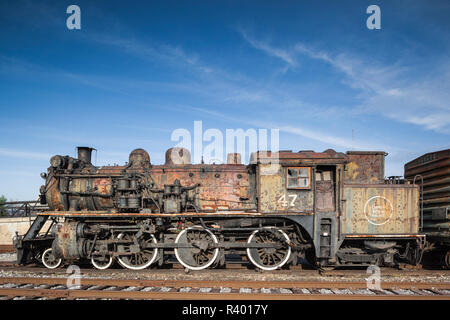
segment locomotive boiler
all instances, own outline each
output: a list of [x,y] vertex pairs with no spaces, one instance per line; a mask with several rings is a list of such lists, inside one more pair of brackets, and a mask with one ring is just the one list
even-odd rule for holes
[[[167,151],[165,165],[151,164],[149,153],[142,149],[131,151],[128,162],[123,166],[94,166],[91,162],[92,147],[78,147],[78,158],[57,155],[50,158],[50,167],[41,175],[46,181],[40,190],[42,202],[48,204],[50,211],[39,214],[26,234],[17,236],[15,241],[18,263],[25,264],[38,260],[51,269],[58,267],[62,261],[72,262],[87,259],[97,268],[106,269],[115,261],[125,268],[140,270],[152,265],[161,266],[174,258],[187,269],[196,270],[225,265],[231,255],[238,255],[261,270],[274,270],[296,264],[301,257],[322,268],[341,266],[395,265],[402,261],[414,264],[419,262],[424,245],[424,235],[419,232],[419,187],[409,183],[400,184],[384,178],[385,152],[350,151],[344,154],[330,149],[323,152],[286,150],[277,152],[264,151],[252,152],[249,165],[241,164],[240,154],[229,154],[226,164],[191,164],[189,150],[174,147]],[[50,222],[50,228],[42,228]]]

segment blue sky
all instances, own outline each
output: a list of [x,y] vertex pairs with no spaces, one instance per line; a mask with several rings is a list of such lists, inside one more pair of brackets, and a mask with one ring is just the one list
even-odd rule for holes
[[[404,163],[424,153],[450,147],[450,49],[450,1],[178,1],[7,1],[0,2],[0,193],[13,200],[36,199],[42,180],[38,175],[45,170],[52,154],[75,155],[75,146],[86,145],[98,148],[96,163],[102,165],[126,162],[131,150],[140,146],[149,152],[153,163],[162,164],[165,150],[175,144],[170,139],[172,131],[180,127],[193,131],[193,120],[203,120],[203,129],[280,128],[280,149],[324,151],[330,147],[338,151],[357,150],[383,150],[389,153],[386,162],[386,175],[402,175]],[[371,3],[381,7],[381,30],[368,30],[366,9]],[[66,7],[76,3],[81,9],[81,30],[68,30]]]

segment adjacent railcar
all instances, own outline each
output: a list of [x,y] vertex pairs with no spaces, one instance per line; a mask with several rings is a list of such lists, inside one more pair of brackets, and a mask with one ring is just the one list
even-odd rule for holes
[[[241,164],[240,154],[229,154],[227,164],[191,164],[189,150],[174,147],[167,151],[165,165],[152,165],[148,152],[142,149],[132,150],[127,165],[98,167],[91,164],[92,148],[78,147],[78,158],[59,155],[52,157],[47,172],[42,174],[46,184],[41,187],[41,200],[49,205],[50,211],[40,214],[26,234],[15,238],[19,265],[39,260],[50,268],[56,268],[63,261],[71,262],[88,258],[96,268],[107,269],[116,259],[122,267],[138,270],[154,265],[161,266],[174,257],[187,269],[197,270],[224,265],[231,254],[240,255],[258,268],[265,270],[284,268],[297,263],[301,257],[319,267],[383,265],[392,267],[400,262],[419,263],[424,245],[424,235],[419,232],[419,186],[410,183],[400,184],[384,179],[385,152],[352,152],[342,153],[329,149],[323,152],[303,151],[257,152],[252,154],[248,165]],[[50,222],[50,228],[42,228]]]
[[420,201],[423,214],[421,221],[423,225],[423,232],[426,234],[428,246],[427,250],[438,256],[440,264],[450,268],[450,149],[447,149],[425,154],[405,164],[404,171],[405,178],[420,185],[421,189],[421,197]]

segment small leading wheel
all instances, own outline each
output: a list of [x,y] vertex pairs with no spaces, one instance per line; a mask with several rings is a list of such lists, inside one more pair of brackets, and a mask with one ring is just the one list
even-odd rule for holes
[[[219,248],[212,248],[210,246],[218,243],[216,236],[211,231],[199,226],[194,226],[183,230],[178,235],[175,241],[176,244],[180,245],[179,247],[174,249],[175,254],[179,262],[186,268],[192,270],[200,270],[208,268],[216,261],[219,254]],[[191,245],[194,247],[183,247],[183,245]]]
[[[152,234],[144,233],[141,238],[137,239],[140,245],[135,245],[133,239],[135,235],[128,233],[122,233],[118,235],[118,239],[124,240],[128,240],[131,244],[118,244],[117,247],[118,256],[117,259],[119,263],[122,267],[127,268],[133,270],[142,270],[148,267],[157,259],[158,255],[158,248],[146,248],[147,244],[157,243],[156,237]],[[124,255],[119,255],[122,253],[127,253]]]
[[268,270],[266,271],[275,270],[281,267],[289,260],[291,253],[291,247],[289,246],[290,240],[287,234],[280,229],[272,227],[265,227],[252,233],[248,239],[248,244],[272,244],[274,247],[256,248],[247,248],[247,254],[251,262],[257,267],[263,270]]
[[62,259],[60,258],[58,259],[53,253],[52,248],[49,248],[45,250],[42,255],[42,260],[41,260],[45,267],[49,268],[50,269],[54,269],[60,266],[62,262]]
[[108,255],[103,255],[105,256],[99,255],[95,255],[91,257],[91,262],[94,267],[100,270],[104,270],[109,268],[112,264],[113,260],[112,256]]

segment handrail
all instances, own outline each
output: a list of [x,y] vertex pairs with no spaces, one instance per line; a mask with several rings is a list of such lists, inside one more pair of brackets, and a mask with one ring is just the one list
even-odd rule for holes
[[420,214],[421,218],[421,225],[419,230],[422,231],[423,231],[423,176],[419,174],[416,174],[413,180],[413,184],[415,184],[416,178],[419,177],[421,178],[420,193],[420,204],[421,210]]
[[1,207],[3,215],[1,215],[0,218],[23,217],[31,217],[35,213],[43,211],[48,210],[48,206],[44,205],[39,207],[39,200],[29,201],[11,201],[0,204],[0,209]]

